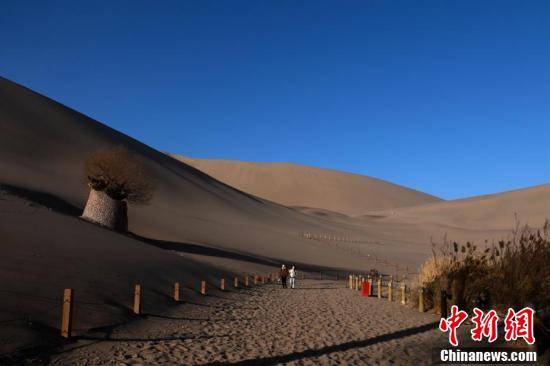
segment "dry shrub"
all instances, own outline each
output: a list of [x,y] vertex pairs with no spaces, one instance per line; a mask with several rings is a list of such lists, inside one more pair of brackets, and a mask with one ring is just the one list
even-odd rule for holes
[[469,242],[464,245],[444,243],[439,255],[434,251],[434,256],[426,261],[420,271],[418,285],[425,288],[426,308],[437,307],[439,302],[434,300],[441,289],[445,289],[452,297],[452,301],[465,310],[470,310],[474,307],[504,309],[508,307],[520,308],[531,305],[535,309],[548,311],[550,306],[550,226],[547,220],[542,230],[534,230],[526,226],[521,227],[517,224],[511,239],[490,245],[483,251],[479,251],[476,246]]
[[140,157],[132,153],[125,148],[120,146],[96,151],[87,158],[85,164],[85,173],[91,188],[98,191],[103,191],[110,197],[116,200],[124,200],[134,204],[148,204],[152,198],[154,189],[150,175]]
[[533,230],[526,226],[520,228],[518,224],[511,241],[502,241],[493,247],[490,258],[493,271],[493,278],[494,296],[496,302],[508,306],[521,307],[530,305],[538,309],[550,310],[550,225],[547,220],[542,230]]
[[449,257],[444,256],[438,257],[434,255],[427,260],[421,267],[417,279],[417,285],[424,287],[430,283],[434,281],[445,273],[450,268],[451,262]]

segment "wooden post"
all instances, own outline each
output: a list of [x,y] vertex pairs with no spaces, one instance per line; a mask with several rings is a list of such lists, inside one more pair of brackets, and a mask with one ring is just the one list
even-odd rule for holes
[[180,283],[178,282],[177,281],[174,285],[174,292],[173,297],[175,301],[180,301]]
[[256,285],[257,285],[257,275],[254,275],[253,278],[253,284]]
[[372,296],[373,292],[373,282],[372,278],[369,277],[368,281],[369,283],[370,288],[369,292],[369,296]]
[[447,294],[446,290],[442,289],[440,293],[440,308],[441,318],[447,318]]
[[419,290],[419,312],[424,312],[424,290],[425,289],[421,288]]
[[248,275],[245,275],[244,282],[244,286],[247,287],[249,286],[249,280]]
[[141,312],[141,285],[139,284],[135,284],[134,289],[134,298],[133,313],[139,315]]
[[200,292],[203,296],[204,295],[206,294],[206,281],[201,281],[201,285]]
[[393,280],[390,276],[390,280],[388,286],[388,301],[393,301]]
[[221,291],[224,291],[225,289],[225,280],[226,279],[222,278],[220,283],[220,287]]
[[382,298],[382,279],[380,276],[377,281],[377,294],[378,298]]
[[406,285],[404,281],[401,286],[401,304],[404,305],[406,304]]
[[353,287],[353,277],[350,273],[349,278],[349,282],[348,284],[350,289],[354,288]]
[[237,288],[239,287],[239,281],[238,277],[235,277],[234,280],[234,287]]
[[65,338],[70,338],[72,331],[72,326],[73,306],[74,298],[73,300],[74,290],[72,289],[65,289],[64,292],[62,309],[61,332],[61,336]]

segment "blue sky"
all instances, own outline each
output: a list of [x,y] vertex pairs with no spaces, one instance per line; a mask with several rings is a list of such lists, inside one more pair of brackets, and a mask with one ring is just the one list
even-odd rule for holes
[[285,161],[349,171],[381,178],[449,199],[508,190],[550,182],[550,1],[387,1],[290,1],[219,1],[118,1],[97,3],[74,1],[3,2],[0,14],[0,74],[44,94],[132,136],[160,150],[200,157],[261,161]]

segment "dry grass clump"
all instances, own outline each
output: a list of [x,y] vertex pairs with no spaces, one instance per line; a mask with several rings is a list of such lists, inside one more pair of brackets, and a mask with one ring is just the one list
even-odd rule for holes
[[103,191],[111,198],[117,200],[124,200],[134,204],[148,204],[152,198],[154,188],[151,179],[150,175],[140,158],[123,147],[120,146],[96,151],[87,158],[85,164],[85,173],[91,188],[97,191]]
[[417,284],[423,287],[434,281],[441,276],[450,268],[451,262],[450,258],[446,256],[436,257],[438,256],[434,255],[424,262],[421,267],[417,279]]
[[423,286],[426,299],[425,304],[427,308],[438,308],[438,297],[441,289],[445,289],[452,297],[451,301],[462,309],[470,310],[474,307],[504,309],[508,307],[520,308],[527,306],[546,311],[550,310],[550,226],[547,220],[542,230],[534,230],[526,226],[517,225],[510,240],[497,242],[491,245],[487,244],[485,250],[478,250],[477,246],[469,242],[464,245],[445,242],[438,255],[434,248],[434,254],[421,268],[417,286]]
[[547,220],[542,230],[532,231],[527,226],[516,230],[512,241],[500,242],[485,254],[492,269],[492,281],[495,281],[491,285],[494,289],[494,303],[517,307],[530,306],[540,310],[550,310],[550,225]]

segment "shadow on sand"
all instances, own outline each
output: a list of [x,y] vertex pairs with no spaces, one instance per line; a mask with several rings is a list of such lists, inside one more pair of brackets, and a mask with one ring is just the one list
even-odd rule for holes
[[[386,334],[363,340],[351,341],[346,343],[323,347],[318,349],[308,350],[288,354],[284,355],[239,361],[231,364],[232,365],[271,365],[291,362],[306,358],[318,357],[327,354],[345,351],[356,348],[360,348],[405,337],[424,332],[437,328],[439,322],[434,322],[420,326],[406,329]],[[229,363],[212,363],[206,365],[210,366],[219,366],[228,364]]]
[[[263,257],[253,254],[237,252],[205,245],[181,242],[160,240],[144,237],[130,232],[120,233],[120,234],[162,249],[186,253],[217,257],[243,261],[278,268],[282,263],[289,262],[276,258],[271,258]],[[35,203],[41,206],[46,207],[60,213],[75,217],[79,217],[83,209],[52,194],[40,191],[27,189],[6,184],[0,182],[0,190],[12,195]],[[336,268],[310,265],[303,263],[297,262],[293,263],[304,272],[315,272],[324,271],[325,276],[331,272],[333,276],[339,272],[348,272],[341,268]],[[84,220],[91,225],[96,225]],[[252,196],[253,199],[258,199]],[[111,229],[103,228],[107,230]]]

